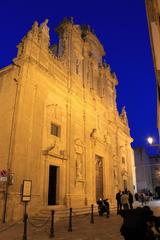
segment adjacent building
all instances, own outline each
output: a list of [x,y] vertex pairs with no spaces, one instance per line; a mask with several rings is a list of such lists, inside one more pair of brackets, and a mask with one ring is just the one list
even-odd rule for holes
[[148,19],[148,23],[150,38],[150,40],[152,51],[154,66],[156,78],[157,90],[157,125],[159,132],[159,137],[160,135],[160,0],[146,0],[146,10]]
[[108,198],[111,204],[115,204],[115,195],[118,190],[127,188],[133,192],[135,183],[134,170],[134,155],[131,146],[132,141],[125,108],[123,108],[121,114],[118,113],[116,105],[116,86],[118,82],[116,75],[111,70],[110,66],[102,60],[105,54],[102,44],[88,26],[80,26],[75,24],[72,18],[63,20],[56,30],[59,37],[59,43],[51,45],[47,20],[40,25],[36,22],[18,45],[18,53],[11,64],[0,70],[0,169],[8,172],[8,182],[0,181],[0,217],[4,217],[4,211],[6,219],[16,219],[22,217],[23,207],[21,197],[23,180],[32,181],[32,194],[29,209],[33,213],[38,211],[42,208],[54,207],[58,208],[91,206],[100,197]]
[[148,192],[149,189],[152,193],[153,191],[153,185],[152,178],[154,177],[152,174],[150,159],[150,158],[146,152],[144,148],[140,147],[138,147],[134,149],[135,164],[136,180],[137,188],[137,192]]
[[154,191],[156,196],[159,197],[160,197],[160,156],[158,155],[154,155],[156,156],[150,156],[150,162],[152,177],[152,181],[153,191]]

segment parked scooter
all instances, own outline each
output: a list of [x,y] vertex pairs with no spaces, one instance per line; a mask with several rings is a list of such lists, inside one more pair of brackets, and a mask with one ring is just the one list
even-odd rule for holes
[[110,214],[110,208],[109,204],[108,199],[104,199],[104,200],[101,198],[97,201],[98,207],[99,216],[103,216],[105,213],[108,218]]

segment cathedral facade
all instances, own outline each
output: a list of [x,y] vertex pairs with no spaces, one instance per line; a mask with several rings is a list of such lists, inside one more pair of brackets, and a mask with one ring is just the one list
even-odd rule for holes
[[95,203],[98,198],[108,198],[111,204],[115,204],[115,195],[118,190],[128,189],[134,192],[134,158],[131,146],[132,142],[125,107],[119,115],[116,105],[116,87],[118,80],[108,64],[102,60],[105,54],[103,47],[89,26],[81,26],[74,24],[73,19],[65,19],[56,29],[59,39],[58,44],[51,45],[47,20],[40,25],[36,22],[18,45],[18,53],[12,64],[0,70],[0,123],[1,127],[0,136],[0,169],[6,171],[8,175],[8,182],[0,181],[0,208],[1,214],[0,218],[4,216],[4,210],[7,219],[17,219],[22,216],[23,206],[21,199],[22,186],[23,180],[32,180],[31,200],[28,206],[34,213],[45,207],[84,207]]

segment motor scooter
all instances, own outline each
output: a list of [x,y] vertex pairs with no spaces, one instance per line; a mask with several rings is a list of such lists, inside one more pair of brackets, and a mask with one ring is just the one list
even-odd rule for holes
[[98,207],[99,216],[103,216],[105,213],[108,218],[110,214],[110,208],[109,204],[108,199],[104,199],[104,200],[101,198],[97,201]]

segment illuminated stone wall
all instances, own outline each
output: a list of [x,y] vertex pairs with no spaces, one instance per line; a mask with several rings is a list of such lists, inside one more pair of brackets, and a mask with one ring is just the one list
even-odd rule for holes
[[[32,198],[29,204],[29,211],[35,212],[42,208],[47,208],[48,204],[53,205],[57,208],[66,207],[84,207],[96,203],[97,197],[109,198],[111,205],[115,205],[115,195],[117,191],[126,187],[133,192],[134,179],[134,159],[132,149],[130,145],[132,141],[125,108],[123,108],[120,116],[117,110],[116,103],[116,87],[118,80],[108,64],[101,60],[105,53],[103,47],[95,35],[88,26],[80,26],[73,23],[73,19],[65,19],[56,30],[59,36],[59,44],[50,45],[49,29],[47,25],[47,20],[39,26],[37,22],[33,24],[32,28],[26,35],[18,46],[18,54],[11,65],[0,70],[0,104],[2,105],[0,119],[1,130],[0,135],[0,169],[9,169],[14,175],[14,183],[9,186],[9,192],[7,204],[7,219],[21,218],[23,206],[21,202],[21,185],[24,179],[32,179]],[[0,201],[2,212],[4,200],[3,195],[5,184],[0,183]],[[49,204],[49,191],[53,189],[53,204]],[[52,172],[54,180],[51,177],[51,165],[57,173]],[[52,199],[52,190],[50,194]]]

